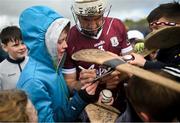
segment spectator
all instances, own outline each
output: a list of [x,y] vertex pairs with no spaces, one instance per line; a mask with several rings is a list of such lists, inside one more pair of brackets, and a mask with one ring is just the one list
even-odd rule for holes
[[31,102],[28,100],[27,96],[24,91],[18,90],[12,89],[14,90],[6,90],[0,91],[0,121],[3,122],[37,122],[37,114],[35,109]]
[[[168,3],[162,4],[153,10],[151,12],[148,16],[147,19],[149,23],[151,30],[154,31],[164,27],[178,26],[180,22],[180,5],[178,2],[174,2],[172,3]],[[129,62],[129,63],[143,67],[147,69],[160,69],[167,65],[176,66],[176,67],[180,66],[180,44],[177,44],[173,46],[170,45],[168,48],[163,48],[159,49],[157,56],[157,61],[149,61],[145,59],[141,56],[133,53],[132,55],[135,57],[135,60]],[[166,43],[168,43],[171,42],[172,41],[166,41]],[[178,34],[177,36],[179,36]]]
[[144,45],[144,39],[145,41],[143,33],[139,32],[141,31],[135,30],[130,30],[127,32],[128,38],[128,39],[133,47],[134,52],[141,55],[145,57],[146,60],[150,60],[151,61],[156,60],[157,51],[155,50],[148,50]]
[[8,57],[0,63],[0,90],[11,89],[17,88],[16,87],[16,85],[20,75],[28,60],[27,53],[27,49],[24,43],[23,44],[22,36],[21,32],[19,28],[15,26],[8,26],[1,31],[0,36],[0,37],[2,44],[3,49],[8,53]]
[[136,43],[137,40],[144,40],[144,36],[143,33],[138,30],[129,30],[127,33],[128,39],[132,45],[133,44]]
[[63,77],[61,72],[58,73],[59,69],[63,66],[64,54],[67,47],[68,47],[66,42],[68,33],[70,26],[70,21],[63,17],[53,10],[45,6],[34,6],[24,10],[21,14],[19,23],[22,31],[23,38],[29,50],[29,60],[26,66],[21,75],[17,85],[17,88],[24,90],[34,105],[38,113],[38,122],[56,122],[75,121],[84,108],[89,102],[94,101],[94,96],[97,85],[97,83],[92,84],[87,86],[82,90],[77,91],[73,91],[73,95],[71,99],[68,87]]
[[[177,122],[180,112],[180,105],[179,107],[180,101],[180,93],[158,84],[152,82],[148,80],[145,80],[141,78],[134,76],[128,81],[128,84],[126,88],[127,96],[129,100],[132,105],[131,109],[129,104],[124,114],[123,114],[118,118],[117,122],[140,122],[141,120],[145,122]],[[162,69],[165,71],[163,71],[153,71],[160,75],[176,80],[177,77],[180,76],[180,72],[178,73],[179,70],[175,68],[170,67]],[[167,70],[172,72],[168,72],[170,73],[176,73],[176,77],[171,74],[169,74],[165,72]],[[173,71],[174,69],[176,72]]]
[[141,31],[135,30],[129,30],[127,33],[128,39],[130,42],[133,48],[134,52],[138,53],[142,53],[144,49],[144,37],[143,33],[139,32]]

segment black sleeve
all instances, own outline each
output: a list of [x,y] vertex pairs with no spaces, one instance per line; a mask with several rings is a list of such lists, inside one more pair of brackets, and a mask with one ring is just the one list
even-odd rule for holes
[[97,87],[95,95],[90,95],[85,91],[87,90],[82,90],[78,91],[80,97],[87,103],[93,103],[97,101],[98,101],[99,95],[99,94],[102,89],[101,89],[98,87]]
[[148,61],[148,60],[145,62],[144,69],[160,69],[164,67],[165,65],[166,67],[166,64],[158,61],[152,62],[154,61]]

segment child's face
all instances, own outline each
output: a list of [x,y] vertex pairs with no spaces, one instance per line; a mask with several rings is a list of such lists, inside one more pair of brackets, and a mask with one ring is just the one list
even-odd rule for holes
[[58,59],[59,61],[61,59],[63,54],[68,46],[67,43],[67,37],[69,28],[65,28],[61,33],[59,37],[57,45]]
[[22,41],[18,41],[12,42],[14,41],[10,41],[6,44],[8,45],[3,44],[3,49],[9,54],[10,58],[14,59],[15,60],[22,58],[27,55],[27,48],[23,42]]

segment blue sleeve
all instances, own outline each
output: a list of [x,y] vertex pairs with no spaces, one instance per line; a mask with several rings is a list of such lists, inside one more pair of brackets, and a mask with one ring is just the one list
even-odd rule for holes
[[87,104],[79,95],[77,91],[75,90],[72,91],[72,96],[70,97],[69,91],[67,85],[67,83],[66,83],[62,74],[59,74],[60,78],[59,79],[61,80],[58,80],[59,86],[59,90],[58,95],[62,94],[61,95],[61,105],[59,110],[60,112],[57,117],[59,117],[57,118],[61,120],[59,121],[74,121],[78,118],[80,114]]
[[[63,96],[60,97],[62,101],[62,102],[60,105],[59,109],[57,109],[57,112],[54,112],[53,108],[52,110],[52,100],[50,96],[46,87],[40,81],[36,80],[28,80],[30,81],[26,81],[25,84],[18,85],[17,88],[23,90],[27,93],[29,99],[31,100],[35,107],[38,112],[38,121],[41,122],[47,122],[66,121],[75,121],[78,117],[87,104],[87,103],[82,100],[78,94],[77,90],[76,92],[75,90],[74,93],[73,97],[69,100],[68,97],[64,97],[67,95],[64,95],[65,93],[63,92],[61,93],[64,93]],[[65,90],[60,90],[63,91]]]
[[25,91],[27,94],[29,99],[31,100],[35,107],[38,112],[38,122],[54,122],[54,117],[53,119],[54,114],[53,110],[51,105],[52,105],[51,98],[48,93],[47,90],[47,89],[43,84],[42,85],[40,81],[34,80],[30,80],[32,81],[26,81],[21,87],[17,86],[17,88],[18,88]]
[[64,121],[74,121],[78,118],[80,114],[83,110],[87,104],[86,102],[82,100],[77,91],[74,91],[74,94],[72,98],[70,98],[70,100],[66,102],[66,105],[63,109],[64,117],[65,115]]

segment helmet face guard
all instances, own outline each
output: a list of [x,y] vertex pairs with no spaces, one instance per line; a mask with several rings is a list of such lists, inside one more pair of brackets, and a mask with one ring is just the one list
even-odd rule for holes
[[[75,2],[73,6],[71,8],[74,19],[77,26],[80,31],[84,34],[90,36],[96,36],[98,33],[102,28],[105,22],[105,17],[108,17],[111,7],[110,5],[109,9],[106,9],[106,0],[92,0],[88,2]],[[89,27],[87,27],[88,23],[89,25]],[[91,25],[95,25],[94,27]],[[94,24],[91,23],[95,22],[94,23]],[[86,26],[84,26],[85,24]],[[106,13],[108,14],[105,14]]]

